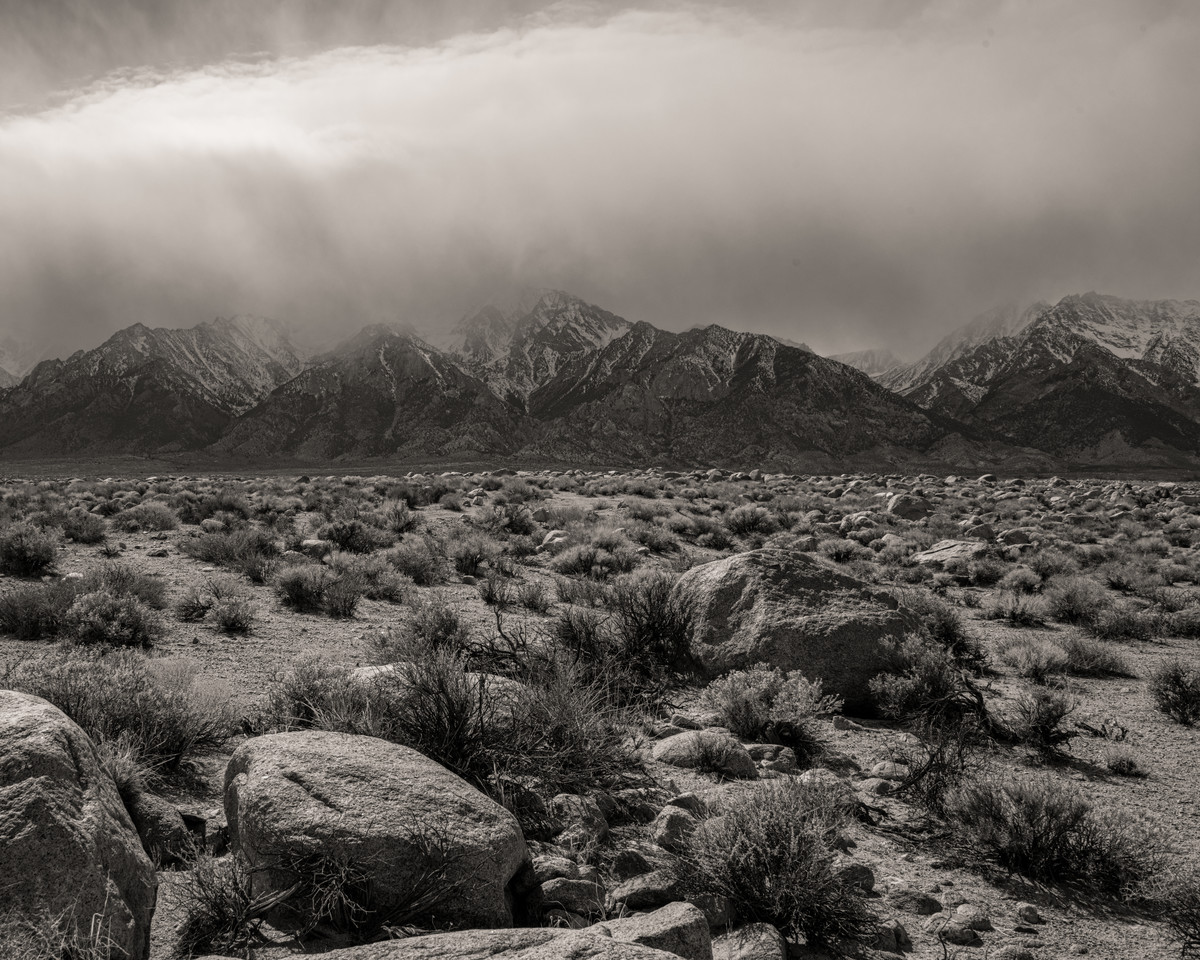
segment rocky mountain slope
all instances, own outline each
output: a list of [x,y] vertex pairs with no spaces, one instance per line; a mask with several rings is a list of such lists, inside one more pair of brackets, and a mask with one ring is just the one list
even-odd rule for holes
[[1024,310],[1006,309],[980,319],[945,340],[921,361],[885,375],[880,381],[929,410],[969,423],[1011,442],[1035,446],[1052,454],[1096,462],[1143,456],[1194,456],[1200,448],[1200,301],[1132,301],[1091,293],[1065,297],[1055,305],[1037,304]]
[[954,431],[955,426],[927,415],[849,367],[769,337],[711,326],[676,335],[642,323],[595,354],[575,361],[530,396],[530,413],[546,425],[533,450],[560,457],[594,460],[795,464],[823,462],[873,451],[880,459],[922,451]]
[[515,304],[505,307],[489,305],[463,319],[439,345],[471,373],[486,382],[499,397],[523,408],[530,393],[553,377],[565,363],[601,348],[627,332],[631,324],[624,319],[562,291],[552,290],[535,290],[524,293]]
[[871,349],[848,353],[833,355],[829,358],[849,366],[877,379],[894,370],[906,365],[890,351],[885,349]]
[[399,457],[413,459],[511,458],[588,464],[743,465],[822,472],[847,466],[946,465],[1040,469],[1066,464],[1182,465],[1200,463],[1200,304],[1194,301],[1140,303],[1092,294],[987,314],[945,340],[918,363],[885,369],[894,358],[876,352],[846,357],[876,376],[775,338],[712,326],[675,333],[628,321],[561,291],[539,291],[513,307],[486,307],[463,320],[438,348],[410,330],[380,326],[365,329],[326,354],[306,360],[273,322],[249,318],[213,321],[185,331],[128,327],[94,350],[39,364],[21,383],[0,393],[0,452],[10,457],[201,452],[242,459]]
[[443,456],[508,452],[519,446],[525,418],[517,407],[497,396],[485,382],[465,371],[456,361],[411,333],[384,326],[368,327],[337,349],[313,360],[307,369],[273,391],[264,401],[238,419],[212,449],[216,453],[253,459],[286,456],[315,459],[388,455]]
[[68,359],[42,361],[18,384],[0,398],[0,446],[12,454],[43,456],[80,452],[117,453],[166,452],[199,448],[217,439],[232,419],[257,403],[300,370],[303,363],[280,327],[265,319],[241,317],[213,321],[188,329],[151,329],[139,323],[120,331],[95,350],[78,352]]

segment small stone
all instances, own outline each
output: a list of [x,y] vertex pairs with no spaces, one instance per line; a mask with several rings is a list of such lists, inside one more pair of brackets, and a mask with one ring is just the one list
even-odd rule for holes
[[957,907],[955,914],[955,921],[963,924],[976,931],[987,931],[993,929],[990,919],[986,910],[979,906],[965,903]]
[[873,892],[875,884],[875,877],[872,869],[864,864],[852,863],[844,866],[838,870],[837,875],[842,882],[865,893]]
[[886,898],[889,903],[898,909],[921,916],[930,916],[940,913],[943,905],[933,897],[909,887],[902,886],[889,891]]
[[1022,923],[1029,924],[1037,924],[1043,921],[1036,906],[1029,903],[1019,903],[1016,908],[1016,916]]
[[1081,944],[1072,942],[1068,947],[1068,952],[1074,955],[1085,955],[1089,953],[1089,949],[1085,946]]

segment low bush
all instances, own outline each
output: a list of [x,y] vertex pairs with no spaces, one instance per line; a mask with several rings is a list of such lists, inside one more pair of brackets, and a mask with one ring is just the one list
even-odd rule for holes
[[1053,753],[1077,735],[1077,731],[1065,729],[1062,724],[1078,708],[1078,702],[1067,691],[1045,688],[1036,688],[1016,699],[1015,712],[1010,731],[1018,741],[1045,753]]
[[1023,637],[1001,643],[997,650],[998,660],[1011,667],[1017,675],[1040,684],[1044,683],[1049,676],[1062,673],[1067,669],[1068,655],[1058,644],[1047,639]]
[[471,634],[455,607],[444,597],[433,595],[417,603],[409,620],[397,628],[388,628],[374,635],[372,656],[376,663],[384,664],[402,660],[415,660],[434,653],[449,652],[457,655],[466,651],[471,645]]
[[692,668],[690,641],[694,617],[694,603],[690,596],[676,589],[677,577],[658,571],[631,574],[621,578],[614,584],[611,602],[613,631],[618,642],[622,659],[634,671],[648,678],[686,672]]
[[301,613],[315,613],[321,611],[324,600],[326,587],[330,579],[330,574],[324,566],[316,564],[299,564],[284,567],[277,572],[274,583],[276,593],[284,606]]
[[16,665],[9,680],[12,687],[45,698],[82,727],[96,744],[125,742],[138,760],[156,769],[172,771],[191,756],[222,747],[234,731],[226,696],[197,688],[195,669],[178,662],[155,661],[133,650],[99,651],[74,647],[65,652],[57,651]]
[[145,531],[165,531],[177,529],[179,522],[178,516],[166,503],[151,501],[130,507],[114,515],[109,521],[116,530],[125,533],[133,533]]
[[405,539],[401,544],[383,554],[387,561],[399,572],[410,579],[418,586],[429,586],[444,582],[445,578],[445,563],[437,542],[430,537],[426,537]]
[[1132,676],[1128,662],[1119,649],[1112,644],[1077,636],[1068,635],[1055,641],[1066,657],[1065,669],[1067,673],[1080,676]]
[[80,544],[91,545],[103,542],[107,536],[107,524],[102,517],[92,514],[80,508],[75,508],[68,512],[62,523],[63,534],[67,539]]
[[1060,622],[1071,624],[1088,624],[1094,622],[1100,611],[1108,605],[1108,598],[1103,588],[1094,581],[1083,577],[1070,577],[1056,580],[1045,589],[1044,593],[1050,615]]
[[1149,677],[1148,689],[1157,709],[1179,723],[1190,726],[1200,720],[1200,670],[1185,666],[1179,659],[1160,665]]
[[1088,622],[1088,628],[1097,638],[1113,641],[1149,641],[1160,634],[1160,620],[1153,612],[1140,610],[1126,603],[1120,603],[1098,609]]
[[477,576],[484,565],[495,561],[500,553],[500,547],[494,539],[480,532],[471,531],[451,541],[447,549],[447,555],[452,562],[457,573],[463,576]]
[[53,566],[57,558],[57,542],[51,534],[26,523],[14,523],[0,530],[0,572],[14,577],[32,577],[41,575]]
[[692,834],[673,868],[688,893],[725,897],[743,919],[773,924],[790,939],[850,951],[872,944],[877,922],[861,889],[840,874],[833,842],[848,816],[832,792],[794,779],[766,783],[733,795],[717,809],[718,816],[702,823]]
[[709,684],[702,693],[702,702],[719,716],[723,724],[743,739],[780,743],[793,749],[801,766],[809,766],[823,745],[813,722],[816,718],[839,712],[842,706],[840,698],[823,695],[820,681],[811,682],[797,672],[790,673],[761,664],[748,670],[731,672]]
[[92,592],[105,591],[116,596],[132,597],[154,609],[165,609],[167,592],[166,585],[161,578],[140,572],[128,565],[109,562],[89,571],[84,577],[81,583],[81,592]]
[[1046,617],[1046,607],[1042,598],[1012,590],[1002,589],[983,607],[982,616],[990,620],[1003,620],[1017,627],[1034,627],[1044,625]]
[[150,648],[163,636],[163,625],[154,611],[133,596],[114,594],[105,590],[79,594],[62,617],[62,634],[80,644]]
[[1099,813],[1077,790],[1049,779],[1008,781],[986,780],[963,786],[948,806],[948,813],[963,842],[1011,871],[1038,881],[1079,885],[1094,892],[1119,896],[1153,876],[1162,864],[1161,847],[1156,838],[1126,817]]
[[968,721],[984,724],[987,716],[982,695],[959,663],[943,648],[921,639],[909,638],[902,643],[897,653],[897,661],[894,671],[879,674],[870,681],[869,687],[882,715],[925,729],[957,724]]
[[183,540],[180,544],[181,551],[197,560],[229,568],[248,577],[253,583],[264,583],[268,581],[276,566],[280,552],[279,546],[272,535],[261,529],[248,528],[238,530],[203,534],[196,538]]
[[1126,745],[1116,744],[1105,748],[1103,755],[1105,766],[1113,773],[1119,776],[1134,778],[1144,778],[1148,776],[1149,772],[1133,748]]
[[901,593],[899,598],[902,606],[910,611],[919,619],[922,632],[935,644],[947,650],[954,659],[973,668],[979,667],[986,658],[980,643],[968,630],[959,612],[948,604],[926,591],[920,590],[909,590]]
[[268,942],[260,928],[267,916],[284,899],[281,895],[256,897],[253,892],[252,872],[240,852],[218,859],[202,852],[182,878],[177,895],[182,919],[177,929],[174,953],[176,960],[185,960],[201,955],[245,954],[249,948]]
[[60,634],[65,612],[72,604],[77,593],[77,586],[73,581],[59,580],[48,583],[25,583],[12,585],[0,593],[0,631],[17,639],[32,641],[53,639]]

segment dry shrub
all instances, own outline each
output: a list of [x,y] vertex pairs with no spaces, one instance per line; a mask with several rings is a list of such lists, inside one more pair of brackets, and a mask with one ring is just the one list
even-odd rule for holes
[[12,687],[45,698],[82,727],[95,743],[124,742],[140,762],[156,769],[173,771],[188,757],[222,747],[233,733],[233,720],[225,696],[197,687],[195,668],[179,662],[153,660],[133,650],[92,651],[81,647],[47,654],[19,664],[8,679]]
[[1200,670],[1187,667],[1177,659],[1159,666],[1149,678],[1148,689],[1157,709],[1179,723],[1190,727],[1200,720]]
[[674,868],[688,892],[727,897],[741,918],[774,924],[789,938],[849,950],[872,943],[877,922],[860,889],[840,875],[833,843],[848,817],[837,795],[826,788],[791,779],[769,782],[732,793],[719,810],[719,815],[702,823],[689,838]]
[[1163,862],[1162,847],[1156,836],[1126,816],[1099,812],[1075,788],[1047,779],[1002,781],[990,779],[964,785],[948,803],[948,813],[963,843],[1009,870],[1038,881],[1078,885],[1093,892],[1117,896],[1127,892],[1154,875]]

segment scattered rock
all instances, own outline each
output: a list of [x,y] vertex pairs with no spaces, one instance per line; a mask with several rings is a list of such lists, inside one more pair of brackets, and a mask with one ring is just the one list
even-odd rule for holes
[[924,564],[943,565],[952,561],[966,562],[986,555],[988,548],[986,544],[979,541],[943,540],[934,544],[926,550],[913,554],[910,559],[915,563]]
[[1038,909],[1035,905],[1023,902],[1016,905],[1015,911],[1017,919],[1021,922],[1027,924],[1038,924],[1042,922],[1042,918]]
[[595,918],[604,915],[605,891],[603,885],[589,880],[560,878],[554,878],[541,885],[542,902],[545,907],[561,909],[590,918]]
[[591,928],[580,930],[541,928],[523,928],[515,930],[468,930],[427,935],[335,950],[321,955],[322,960],[565,960],[680,960],[669,953],[637,944],[620,941],[596,932]]
[[556,818],[565,825],[565,830],[556,838],[559,843],[574,850],[580,850],[605,840],[609,836],[610,827],[598,804],[593,798],[567,794],[560,794],[552,799],[550,806],[551,811]]
[[891,905],[900,910],[922,916],[929,916],[939,914],[942,910],[942,904],[932,896],[907,886],[899,886],[888,891],[885,898]]
[[174,866],[180,863],[193,844],[192,835],[176,807],[164,799],[148,792],[141,792],[129,799],[126,806],[146,852],[155,863],[161,866]]
[[976,931],[988,931],[994,929],[986,910],[980,906],[963,903],[956,908],[954,917],[955,921],[963,924]]
[[873,892],[875,884],[875,877],[871,868],[865,864],[849,863],[840,868],[837,872],[837,876],[843,883],[856,888],[867,894]]

